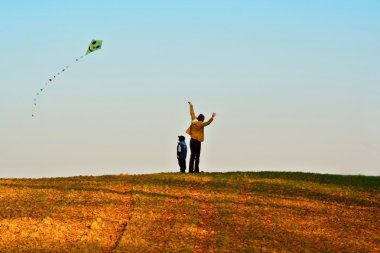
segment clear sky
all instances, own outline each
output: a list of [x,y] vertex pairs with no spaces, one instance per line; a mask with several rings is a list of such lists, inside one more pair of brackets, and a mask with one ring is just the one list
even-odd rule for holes
[[[213,111],[218,113],[217,118],[205,131],[205,141],[202,146],[201,171],[271,170],[350,174],[380,175],[380,0],[330,0],[308,1],[201,0],[77,1],[35,1],[3,1],[0,10],[0,28],[1,46],[0,71],[0,177],[44,177],[130,173],[179,172],[175,151],[178,134],[183,134],[190,122],[187,101],[192,101],[196,111],[209,117]],[[103,48],[75,64],[40,97],[37,118],[31,118],[33,96],[49,77],[84,53],[90,39],[103,39]]]

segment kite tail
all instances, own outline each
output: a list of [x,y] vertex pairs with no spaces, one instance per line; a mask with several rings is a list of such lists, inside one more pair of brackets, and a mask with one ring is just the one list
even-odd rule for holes
[[[45,82],[44,86],[39,89],[39,90],[35,95],[33,99],[32,117],[35,117],[37,112],[38,99],[48,86],[54,84],[54,80],[64,73],[65,72],[67,71],[70,66],[71,65],[67,65],[64,67],[58,72],[54,75],[49,78],[48,81]],[[75,58],[74,63],[78,62],[86,56],[84,55],[81,56],[77,58]]]

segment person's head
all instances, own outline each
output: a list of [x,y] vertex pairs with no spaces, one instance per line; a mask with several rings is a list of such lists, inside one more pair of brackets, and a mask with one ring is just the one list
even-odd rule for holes
[[200,115],[197,117],[197,120],[203,122],[205,118],[206,117],[202,114],[198,114]]
[[181,143],[181,141],[185,141],[185,137],[183,136],[178,136],[178,139]]

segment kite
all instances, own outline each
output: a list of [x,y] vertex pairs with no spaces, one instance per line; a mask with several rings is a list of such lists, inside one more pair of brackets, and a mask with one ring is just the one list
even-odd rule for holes
[[87,55],[92,52],[96,50],[101,49],[102,44],[102,40],[93,40],[90,44],[86,53],[86,55]]
[[[38,100],[38,98],[41,94],[46,88],[46,87],[51,85],[57,77],[64,73],[69,67],[69,65],[64,66],[59,72],[54,75],[53,75],[44,83],[44,87],[40,88],[33,98],[33,102],[32,117],[35,117],[36,115]],[[74,62],[78,62],[86,56],[91,53],[102,48],[102,40],[97,40],[93,39],[90,43],[85,54],[77,58],[76,58]]]

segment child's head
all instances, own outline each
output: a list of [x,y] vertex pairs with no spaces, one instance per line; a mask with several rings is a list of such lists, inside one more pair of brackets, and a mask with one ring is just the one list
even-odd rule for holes
[[200,115],[197,117],[197,120],[203,122],[205,118],[206,117],[202,114],[198,114]]
[[183,136],[178,136],[178,140],[181,141],[185,141],[185,137]]

